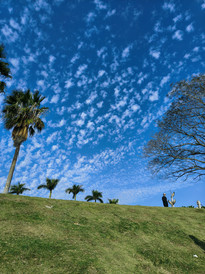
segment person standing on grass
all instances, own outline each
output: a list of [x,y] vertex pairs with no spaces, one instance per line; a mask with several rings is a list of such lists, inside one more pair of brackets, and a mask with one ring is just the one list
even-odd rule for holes
[[168,203],[166,195],[166,193],[163,193],[163,195],[162,199],[164,207],[168,207]]

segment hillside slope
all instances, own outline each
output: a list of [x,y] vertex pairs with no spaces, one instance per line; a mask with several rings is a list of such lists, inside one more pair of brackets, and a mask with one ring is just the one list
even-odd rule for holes
[[[199,210],[190,208],[167,208],[132,206],[126,206],[57,200],[7,195],[0,195],[0,273],[204,273],[205,267],[205,210]],[[198,258],[194,258],[193,254],[197,254]]]

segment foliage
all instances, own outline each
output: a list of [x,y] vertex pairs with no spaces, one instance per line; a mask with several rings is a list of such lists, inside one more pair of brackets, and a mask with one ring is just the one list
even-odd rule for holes
[[83,190],[82,185],[75,185],[75,184],[71,187],[73,188],[68,188],[64,191],[69,194],[72,193],[73,195],[73,199],[77,200],[76,199],[76,195],[80,192],[84,192],[84,188]]
[[8,96],[5,101],[5,105],[3,109],[3,116],[5,127],[7,130],[13,129],[12,133],[12,137],[14,141],[14,147],[20,144],[27,139],[28,132],[30,136],[34,136],[36,129],[39,133],[44,127],[44,123],[41,119],[40,116],[44,114],[49,109],[46,107],[40,107],[40,105],[45,98],[46,97],[39,95],[39,91],[35,91],[33,95],[29,89],[25,93],[21,90],[14,90],[12,94]]
[[103,202],[102,198],[101,200],[102,196],[102,192],[98,192],[97,190],[93,190],[92,193],[92,195],[89,195],[85,197],[85,200],[87,200],[87,202],[94,200],[96,203],[97,199],[100,203],[104,203]]
[[44,127],[44,123],[41,119],[40,116],[46,112],[48,108],[44,107],[40,107],[41,102],[46,98],[39,94],[39,91],[35,91],[33,95],[28,89],[25,93],[21,90],[14,90],[12,94],[6,97],[5,101],[5,105],[3,108],[3,117],[5,128],[9,130],[12,129],[12,136],[15,148],[16,147],[12,163],[10,168],[5,187],[3,193],[6,194],[8,193],[16,164],[20,150],[20,146],[23,142],[27,140],[28,135],[33,136],[36,130],[40,132]]
[[[0,44],[0,77],[4,79],[8,78],[12,78],[10,74],[10,69],[7,62],[4,61],[4,60],[6,57],[4,51],[4,45]],[[0,93],[3,93],[4,92],[6,87],[6,83],[4,81],[0,81]]]
[[59,182],[59,179],[52,179],[46,178],[46,184],[39,185],[37,189],[41,189],[44,188],[49,190],[50,192],[49,198],[51,198],[52,192],[55,188]]
[[[201,210],[185,208],[172,208],[133,206],[113,206],[106,204],[68,201],[55,199],[51,200],[33,197],[10,195],[0,195],[0,232],[0,269],[2,274],[11,273],[121,273],[187,273],[191,274],[204,273],[205,265],[204,241],[205,237],[204,222],[205,210]],[[194,254],[198,254],[198,258],[193,258]],[[49,204],[53,208],[46,208]]]
[[205,75],[198,75],[200,76],[195,76],[190,80],[178,82],[174,85],[170,94],[170,98],[173,100],[171,105],[158,124],[159,130],[147,144],[144,150],[145,155],[149,160],[149,166],[155,174],[163,170],[173,177],[178,178],[182,177],[186,179],[190,176],[194,176],[195,178],[199,178],[205,174],[205,162],[204,158],[205,152]]
[[119,200],[120,199],[108,199],[110,205],[111,204],[118,204]]
[[20,184],[20,182],[18,182],[18,185],[15,185],[11,186],[10,191],[9,193],[12,194],[17,194],[17,195],[21,194],[25,191],[30,190],[29,188],[25,188],[24,185],[26,184]]

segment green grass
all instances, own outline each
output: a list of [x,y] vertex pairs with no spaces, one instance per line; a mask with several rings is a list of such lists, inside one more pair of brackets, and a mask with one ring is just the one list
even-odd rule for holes
[[[189,208],[168,208],[133,206],[126,206],[57,200],[8,195],[0,195],[0,273],[103,273],[198,273],[204,273],[205,267],[205,209],[200,210]],[[198,258],[193,258],[194,254],[198,254]],[[50,210],[46,205],[53,206]]]

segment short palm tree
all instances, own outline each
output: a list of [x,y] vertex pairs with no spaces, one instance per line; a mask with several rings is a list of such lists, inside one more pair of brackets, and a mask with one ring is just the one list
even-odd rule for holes
[[87,202],[94,200],[96,203],[97,200],[101,202],[102,204],[103,202],[102,198],[101,200],[102,196],[102,192],[98,192],[97,190],[93,190],[92,193],[92,195],[89,195],[85,197],[85,200],[87,200]]
[[49,190],[50,191],[49,198],[51,198],[52,192],[55,188],[57,185],[59,181],[59,179],[52,179],[46,178],[46,184],[39,185],[37,189],[39,189],[44,188]]
[[120,199],[108,199],[110,205],[111,204],[118,204],[119,200]]
[[10,191],[9,193],[12,194],[17,194],[17,195],[21,194],[25,191],[30,190],[29,188],[25,188],[24,185],[26,184],[20,184],[20,182],[18,182],[18,185],[15,185],[11,186]]
[[15,149],[15,153],[13,159],[7,179],[7,181],[3,193],[8,194],[10,186],[18,156],[21,144],[27,140],[28,135],[33,136],[37,130],[39,133],[44,127],[44,123],[41,119],[40,116],[44,114],[49,108],[44,107],[40,107],[41,102],[46,98],[41,96],[38,91],[31,93],[29,89],[25,92],[18,90],[14,90],[12,94],[6,97],[5,101],[5,105],[3,109],[3,117],[5,128],[9,130],[13,128],[12,135]]
[[68,188],[64,191],[69,194],[72,193],[73,194],[73,198],[76,202],[76,195],[80,192],[84,192],[84,188],[83,190],[82,185],[75,185],[75,184],[71,187],[73,188]]
[[[1,44],[0,47],[0,75],[2,79],[11,78],[10,71],[10,69],[7,62],[6,63],[4,59],[6,58],[4,51],[4,45]],[[3,81],[0,81],[0,93],[3,93],[5,89],[6,85],[7,84]]]

